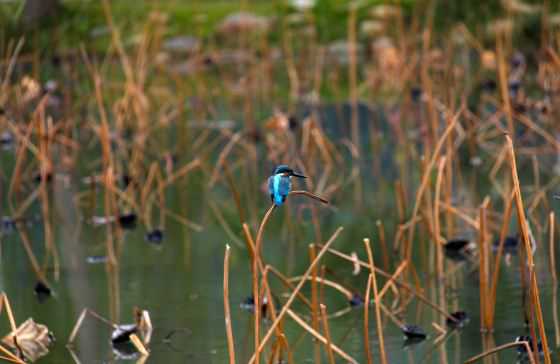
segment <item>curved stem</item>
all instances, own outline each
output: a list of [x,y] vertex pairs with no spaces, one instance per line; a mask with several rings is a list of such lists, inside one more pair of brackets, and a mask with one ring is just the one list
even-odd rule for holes
[[322,202],[320,203],[329,204],[329,201],[323,198],[308,191],[300,190],[295,190],[297,191],[292,191],[288,194],[291,195],[302,195],[316,200]]
[[265,227],[276,206],[273,203],[266,213],[262,220],[258,230],[256,239],[252,265],[253,277],[253,288],[254,310],[254,332],[255,354],[255,363],[260,364],[260,349],[259,351],[260,343],[260,297],[258,277],[260,262],[262,238]]

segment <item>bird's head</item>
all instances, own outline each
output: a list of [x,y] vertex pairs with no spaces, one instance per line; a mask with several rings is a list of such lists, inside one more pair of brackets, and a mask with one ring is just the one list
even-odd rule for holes
[[286,165],[278,165],[274,170],[273,175],[279,175],[279,174],[287,176],[292,176],[302,178],[307,178],[307,177],[294,171]]

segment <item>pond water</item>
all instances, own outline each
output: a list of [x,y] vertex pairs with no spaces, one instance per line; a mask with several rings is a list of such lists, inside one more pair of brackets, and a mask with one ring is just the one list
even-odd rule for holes
[[[244,246],[227,235],[203,202],[209,195],[199,183],[190,184],[189,193],[179,188],[168,195],[169,209],[186,216],[203,226],[202,231],[196,231],[172,221],[166,223],[163,241],[159,245],[148,243],[145,238],[146,229],[142,226],[123,231],[122,252],[117,270],[109,271],[104,264],[90,264],[87,257],[105,255],[105,228],[89,224],[73,198],[80,183],[68,184],[56,177],[51,184],[53,217],[53,232],[61,259],[60,279],[51,281],[53,296],[40,303],[33,291],[37,279],[31,268],[17,232],[3,231],[0,289],[8,293],[18,324],[29,317],[48,326],[57,339],[49,355],[40,359],[39,363],[69,363],[76,359],[83,363],[136,362],[139,355],[126,356],[113,350],[109,339],[112,330],[95,319],[87,318],[78,335],[72,352],[64,346],[80,313],[86,307],[118,323],[132,322],[134,306],[149,310],[154,328],[148,363],[176,363],[180,362],[223,363],[228,361],[224,321],[222,289],[224,251],[226,242],[232,246],[230,273],[230,296],[237,362],[246,362],[252,352],[252,315],[239,306],[251,293],[250,265],[248,253]],[[527,334],[523,318],[522,292],[518,256],[512,256],[502,268],[496,311],[496,327],[493,335],[480,335],[478,272],[476,264],[447,260],[447,270],[458,270],[448,291],[449,309],[466,310],[471,320],[463,329],[452,331],[442,340],[432,324],[441,322],[441,316],[422,304],[412,303],[402,317],[406,322],[420,325],[429,335],[426,341],[407,346],[399,327],[383,317],[385,345],[389,363],[459,363],[493,346],[513,341],[516,336]],[[265,236],[264,259],[290,276],[302,274],[308,266],[307,247],[313,236],[311,218],[306,212],[297,220],[293,214],[303,203],[295,200],[275,213]],[[352,204],[343,203],[321,210],[323,239],[333,233],[338,225],[346,228],[334,244],[335,248],[347,253],[355,251],[364,257],[362,238],[370,235],[379,262],[375,220],[383,216],[396,216],[387,206],[390,190],[378,175],[376,187],[368,187],[368,193],[379,201],[380,209],[364,208],[360,214]],[[346,313],[329,321],[333,342],[365,364],[363,338],[363,308],[351,308],[341,293],[327,289],[324,297],[330,313],[348,308]],[[538,247],[536,256],[537,276],[541,291],[541,300],[549,341],[554,351],[553,359],[557,360],[558,334],[555,330],[553,310],[557,310],[558,291],[551,281],[546,248]],[[353,265],[328,254],[323,262],[328,269],[327,276],[356,292],[363,293],[367,275],[363,271],[357,276],[352,275]],[[314,362],[314,343],[309,336],[301,337],[301,329],[288,322],[286,329],[297,363]],[[26,229],[35,253],[40,259],[44,256],[43,223],[38,222]],[[370,340],[375,363],[379,361],[379,349],[373,308],[370,315]],[[429,298],[435,299],[436,283],[425,269],[420,274]],[[501,363],[514,363],[519,359],[515,349],[509,349],[494,357]],[[258,193],[258,215],[263,216],[268,202],[267,195]],[[242,229],[234,214],[226,210],[226,217],[236,234]],[[275,294],[282,297],[283,289],[274,283]],[[8,332],[7,320],[2,319],[2,332]],[[386,222],[388,232],[393,228],[389,217]],[[421,261],[418,248],[414,260]],[[328,361],[322,349],[323,363]],[[52,261],[47,263],[51,275]]]

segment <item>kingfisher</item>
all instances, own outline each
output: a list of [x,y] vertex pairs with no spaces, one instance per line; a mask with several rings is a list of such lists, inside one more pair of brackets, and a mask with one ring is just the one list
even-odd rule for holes
[[286,165],[280,165],[275,168],[272,176],[269,177],[268,182],[268,188],[271,199],[273,203],[277,206],[281,206],[285,201],[292,187],[291,178],[292,176],[300,178],[308,178],[301,174],[295,172],[290,168]]

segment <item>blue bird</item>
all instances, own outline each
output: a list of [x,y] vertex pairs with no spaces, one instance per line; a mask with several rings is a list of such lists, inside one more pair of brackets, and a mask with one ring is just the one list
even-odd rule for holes
[[291,178],[293,176],[300,178],[307,178],[306,176],[299,174],[295,172],[290,168],[286,165],[280,165],[275,168],[272,176],[269,177],[268,182],[268,188],[271,199],[273,203],[277,206],[281,206],[285,201],[292,187]]

